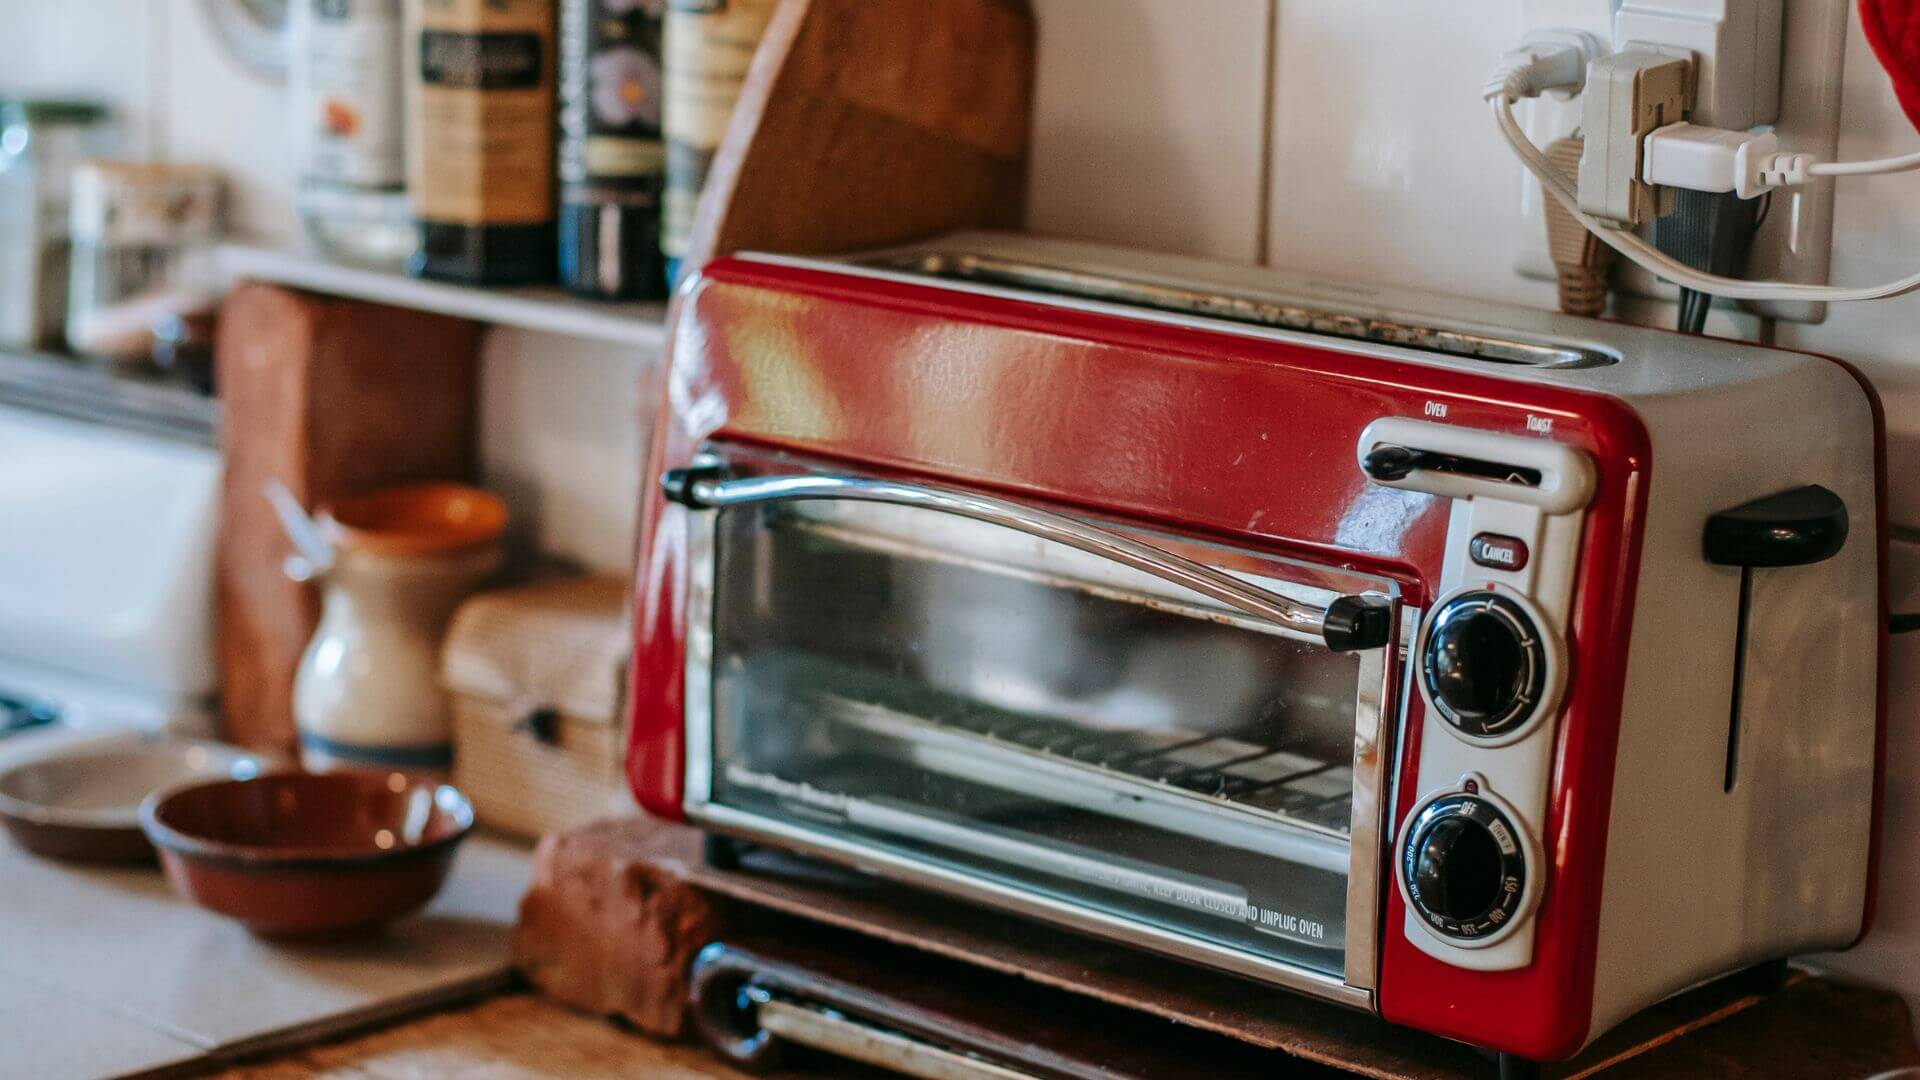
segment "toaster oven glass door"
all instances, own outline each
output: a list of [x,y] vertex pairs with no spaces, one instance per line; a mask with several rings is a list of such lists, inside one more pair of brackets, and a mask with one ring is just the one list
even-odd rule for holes
[[[1034,529],[1015,505],[932,488],[797,473],[799,485],[740,479],[709,484],[694,520],[688,658],[689,814],[699,821],[1341,999],[1359,1000],[1373,987],[1389,669],[1396,668],[1401,613],[1391,582],[1031,509],[1069,534]],[[1393,628],[1388,646],[1336,653],[1316,634],[1186,587],[1181,569],[1198,564],[1295,615],[1359,590],[1389,599]]]

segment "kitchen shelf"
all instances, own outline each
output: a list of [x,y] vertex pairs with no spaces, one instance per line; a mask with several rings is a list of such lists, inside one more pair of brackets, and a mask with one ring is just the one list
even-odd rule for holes
[[271,282],[317,293],[460,317],[495,325],[508,326],[655,350],[664,344],[664,303],[610,303],[574,298],[552,287],[480,288],[422,280],[401,273],[343,265],[309,254],[229,243],[219,249],[219,265],[227,277]]

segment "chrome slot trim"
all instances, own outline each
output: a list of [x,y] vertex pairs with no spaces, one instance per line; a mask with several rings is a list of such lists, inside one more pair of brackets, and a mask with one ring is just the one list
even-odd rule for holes
[[[1384,861],[1389,887],[1398,887],[1395,879],[1401,821],[1396,815],[1396,811],[1409,786],[1417,785],[1417,777],[1404,775],[1396,763],[1406,761],[1409,724],[1399,723],[1390,732],[1392,761],[1388,763],[1388,781],[1384,790],[1385,802],[1381,810],[1381,857]],[[1400,672],[1387,687],[1397,716],[1406,717],[1417,694],[1412,673],[1419,628],[1425,610],[1409,608],[1401,626],[1401,647],[1396,653]]]
[[751,840],[769,843],[906,884],[1065,926],[1086,933],[1237,974],[1358,1009],[1372,1011],[1374,997],[1369,989],[1347,985],[1338,977],[1201,940],[1145,923],[1048,897],[968,873],[907,858],[866,843],[715,804],[690,802],[685,809],[696,824]]
[[1399,671],[1404,627],[1419,624],[1417,611],[1409,618],[1401,614],[1407,609],[1397,604],[1391,638],[1385,648],[1361,653],[1357,678],[1350,815],[1345,974],[1348,984],[1371,989],[1377,984],[1379,924],[1383,894],[1383,865],[1389,857],[1384,847],[1384,814],[1388,809],[1381,796],[1390,785],[1395,710],[1387,704],[1396,700],[1393,686]]
[[692,505],[705,510],[797,499],[849,499],[921,507],[992,523],[1094,554],[1173,582],[1196,593],[1278,625],[1324,639],[1328,609],[1257,588],[1223,572],[1125,536],[1061,515],[988,496],[942,487],[831,474],[797,474],[719,480],[697,479],[688,495]]
[[1606,366],[1619,362],[1615,355],[1590,347],[1486,334],[1463,328],[1399,321],[1276,297],[1206,290],[973,253],[920,252],[882,256],[859,265],[915,275],[1123,305],[1130,307],[1397,346],[1494,363],[1544,368],[1573,369]]
[[701,803],[711,798],[713,747],[713,704],[714,604],[717,516],[709,513],[693,513],[689,516],[689,531],[683,696],[685,723],[684,801]]

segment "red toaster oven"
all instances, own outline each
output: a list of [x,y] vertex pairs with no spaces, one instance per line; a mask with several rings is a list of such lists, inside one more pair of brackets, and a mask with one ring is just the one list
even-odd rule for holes
[[1883,439],[1876,396],[1848,367],[1794,352],[1257,270],[1016,236],[960,235],[924,247],[844,260],[746,256],[715,261],[682,291],[641,527],[629,778],[645,808],[727,837],[782,847],[1320,997],[1522,1059],[1563,1059],[1636,1010],[1721,973],[1857,939],[1870,909],[1884,675]]

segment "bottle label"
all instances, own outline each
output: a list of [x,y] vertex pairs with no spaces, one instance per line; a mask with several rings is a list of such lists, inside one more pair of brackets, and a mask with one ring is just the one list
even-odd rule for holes
[[426,29],[421,36],[420,59],[421,82],[427,86],[456,90],[503,91],[538,89],[543,83],[546,44],[539,35],[530,33],[468,33]]
[[299,172],[304,180],[365,188],[396,188],[405,181],[401,78],[402,18],[401,0],[296,0],[292,8],[294,46],[290,74]]
[[657,206],[665,167],[665,152],[661,137],[662,116],[661,11],[664,0],[563,0],[561,15],[561,86],[559,175],[564,203],[613,203],[644,208]]
[[699,196],[740,94],[747,72],[778,0],[669,0],[665,33],[666,101],[664,124],[666,143],[666,190],[664,198],[662,247],[670,257],[683,257],[688,250]]
[[408,179],[418,216],[427,222],[474,225],[538,225],[553,219],[553,8],[551,0],[416,0],[407,6],[411,22],[406,56],[412,128],[408,152]]

